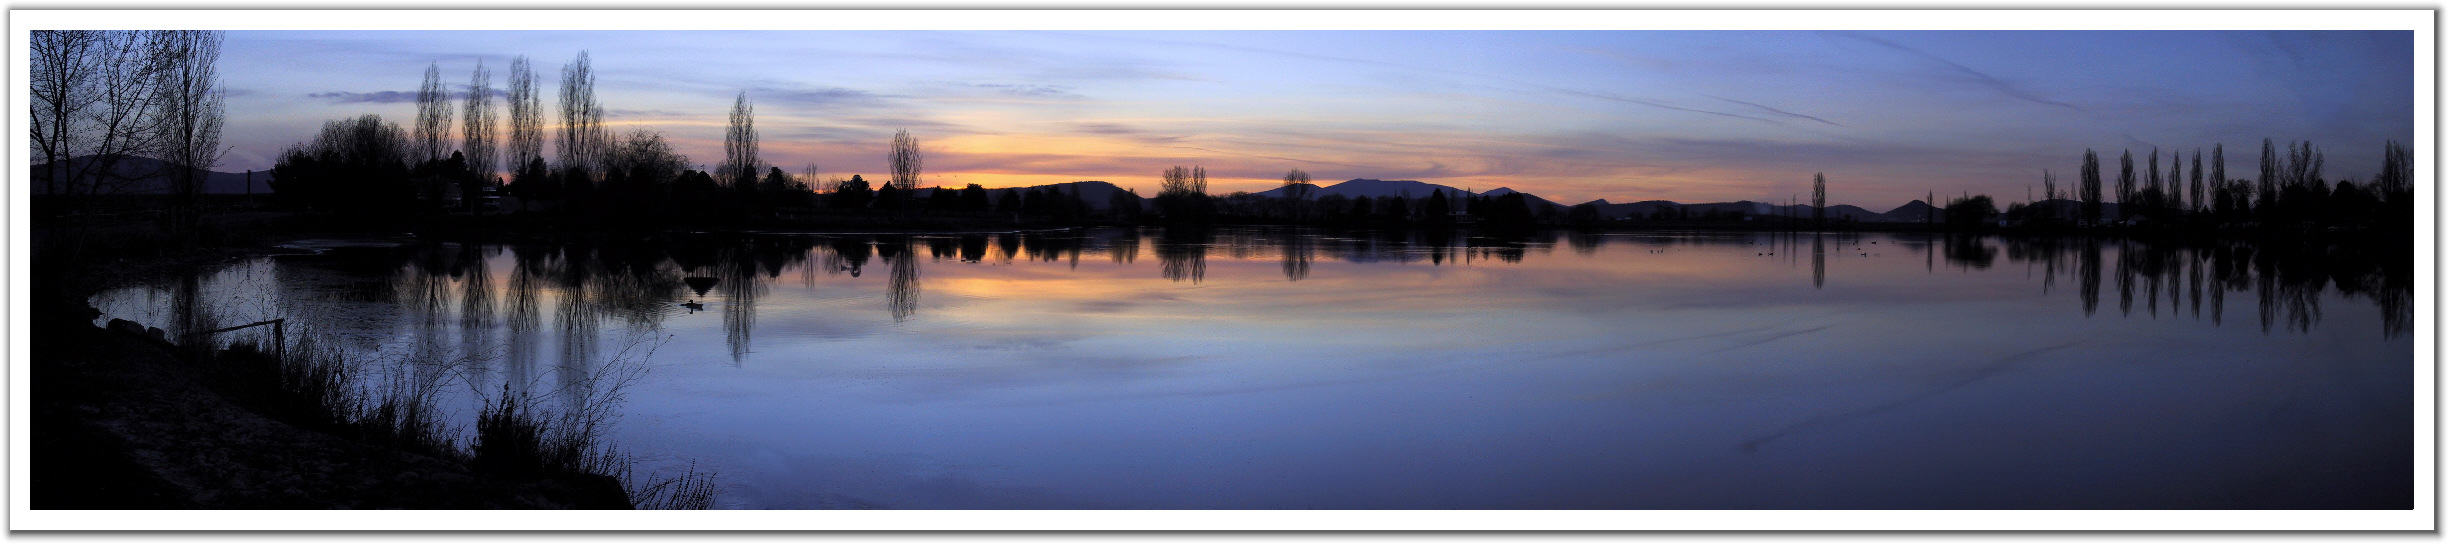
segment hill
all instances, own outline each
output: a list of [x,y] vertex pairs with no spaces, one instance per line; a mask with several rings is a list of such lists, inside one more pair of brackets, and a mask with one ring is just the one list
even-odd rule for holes
[[1920,199],[1917,199],[1882,214],[1885,221],[1902,222],[1921,222],[1942,219],[1942,210]]
[[[112,174],[102,178],[114,180],[110,185],[116,190],[105,190],[104,194],[169,194],[173,167],[161,160],[140,156],[121,156],[111,170]],[[204,176],[203,192],[207,194],[244,194],[249,192],[249,179],[247,174],[203,170]],[[29,189],[36,195],[51,194],[50,179],[54,172],[59,170],[52,162],[31,166]],[[268,172],[255,172],[252,177],[252,192],[256,194],[270,194]],[[66,160],[68,169],[81,170],[89,168],[99,157],[87,156]],[[78,180],[77,186],[84,186],[91,182],[93,176]]]
[[[1325,187],[1309,186],[1311,199],[1332,195],[1343,196],[1347,198],[1401,196],[1410,199],[1425,198],[1442,189],[1451,199],[1468,193],[1453,187],[1410,180],[1399,180],[1353,179]],[[1289,196],[1288,187],[1277,187],[1253,195],[1279,198]]]
[[1480,193],[1480,196],[1495,197],[1517,193],[1521,194],[1527,202],[1531,210],[1538,211],[1543,207],[1554,207],[1558,213],[1568,206],[1565,206],[1529,193],[1516,191],[1506,186]]
[[[1124,192],[1123,188],[1107,182],[1094,180],[1050,184],[1013,188],[989,189],[990,198],[999,200],[1005,192],[1015,191],[1050,190],[1066,195],[1077,193],[1093,210],[1108,210],[1111,196],[1119,192]],[[1141,194],[1142,206],[1148,205],[1146,199],[1153,195]],[[959,189],[954,187],[944,187],[948,189]]]

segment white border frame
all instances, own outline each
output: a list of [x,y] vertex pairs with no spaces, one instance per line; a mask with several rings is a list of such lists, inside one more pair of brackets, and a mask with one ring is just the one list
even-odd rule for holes
[[[571,512],[499,511],[431,512],[146,511],[136,527],[127,512],[27,509],[27,366],[9,365],[9,530],[147,529],[466,530],[793,530],[1695,530],[2436,530],[2436,360],[2436,185],[2417,185],[2415,349],[2415,509],[2398,511],[1850,511],[1688,511],[1642,510],[1510,511],[1007,511]],[[2204,30],[2208,29],[2405,30],[2413,31],[2416,179],[2436,181],[2435,14],[2429,10],[2298,11],[1622,11],[1608,10],[1492,11],[1006,11],[591,11],[527,17],[496,10],[476,18],[463,11],[10,11],[11,81],[26,82],[29,29],[83,28],[344,29],[380,30],[723,29],[1292,29],[1297,30],[1436,29],[1570,30],[1575,29]],[[28,293],[29,200],[19,180],[8,193],[10,272],[7,277],[9,301],[23,301]],[[9,360],[28,360],[27,307],[10,303]],[[28,150],[26,117],[10,115],[10,149]],[[21,152],[9,169],[12,180],[28,179],[29,159]],[[29,103],[25,85],[10,86],[11,104]]]

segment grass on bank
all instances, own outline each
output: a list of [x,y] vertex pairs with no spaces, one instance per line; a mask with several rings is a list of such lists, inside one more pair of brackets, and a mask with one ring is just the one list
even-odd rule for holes
[[300,334],[288,345],[285,362],[269,354],[255,341],[238,341],[222,349],[198,350],[228,391],[242,404],[280,421],[374,446],[391,448],[463,464],[476,472],[510,479],[543,479],[572,476],[598,476],[618,481],[630,506],[641,509],[708,509],[714,505],[714,474],[690,469],[680,475],[636,474],[634,457],[621,453],[604,439],[618,391],[628,380],[615,380],[587,396],[577,409],[538,409],[537,397],[505,387],[500,395],[486,401],[475,420],[475,435],[464,441],[445,421],[436,380],[420,379],[407,372],[388,372],[380,388],[363,384],[368,379],[343,351],[310,334]]

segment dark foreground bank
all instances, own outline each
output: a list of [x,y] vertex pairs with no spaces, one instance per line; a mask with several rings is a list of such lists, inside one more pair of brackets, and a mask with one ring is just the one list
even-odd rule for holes
[[[176,238],[136,225],[36,228],[29,318],[29,465],[30,507],[40,509],[325,509],[626,509],[636,507],[704,507],[711,492],[702,478],[678,480],[694,501],[667,500],[673,483],[645,486],[647,497],[635,500],[620,478],[624,471],[553,470],[532,462],[504,461],[503,449],[432,439],[433,434],[400,433],[384,399],[364,398],[365,391],[300,383],[300,377],[337,385],[335,375],[299,373],[295,356],[288,367],[250,349],[186,349],[145,331],[96,326],[86,296],[113,285],[185,270],[194,265],[273,250],[274,233],[298,231],[281,217],[216,217],[201,229]],[[510,430],[534,430],[531,421]]]
[[30,507],[38,509],[628,509],[633,504],[619,482],[611,477],[580,474],[516,477],[476,470],[468,463],[303,428],[311,423],[282,420],[234,394],[254,356],[243,352],[221,353],[225,361],[210,361],[143,333],[97,327],[56,299],[34,312],[31,369]]

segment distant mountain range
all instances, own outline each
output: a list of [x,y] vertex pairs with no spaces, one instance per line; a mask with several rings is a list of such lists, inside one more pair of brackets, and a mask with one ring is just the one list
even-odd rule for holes
[[[1452,196],[1500,196],[1520,192],[1534,210],[1553,206],[1559,214],[1571,206],[1507,188],[1498,188],[1476,193],[1444,185],[1408,180],[1354,179],[1324,187],[1305,184],[1312,198],[1340,195],[1348,198],[1398,196],[1414,199],[1422,198],[1441,190]],[[1596,206],[1602,218],[1613,219],[1651,216],[1662,210],[1681,209],[1689,216],[1697,217],[1713,211],[1721,214],[1739,212],[1750,215],[1808,217],[1813,209],[1806,205],[1779,205],[1750,201],[1687,204],[1663,200],[1617,203],[1599,199],[1585,203]],[[1827,214],[1829,218],[1868,222],[1921,222],[1937,208],[1919,200],[1915,200],[1887,212],[1873,212],[1857,206],[1841,204],[1828,206]],[[1284,197],[1290,195],[1290,187],[1280,187],[1254,194],[1259,196]]]
[[[114,182],[115,194],[169,194],[173,166],[160,160],[138,156],[122,156],[113,166],[114,175],[109,177],[126,182]],[[249,192],[249,178],[247,174],[204,170],[203,192],[207,194],[244,194]],[[49,181],[57,170],[53,162],[31,166],[29,183],[32,195],[50,194],[51,189]],[[269,172],[255,172],[252,177],[252,192],[256,194],[269,194]],[[94,155],[66,160],[70,169],[81,170],[98,160]],[[84,186],[88,180],[81,180],[75,185]]]

